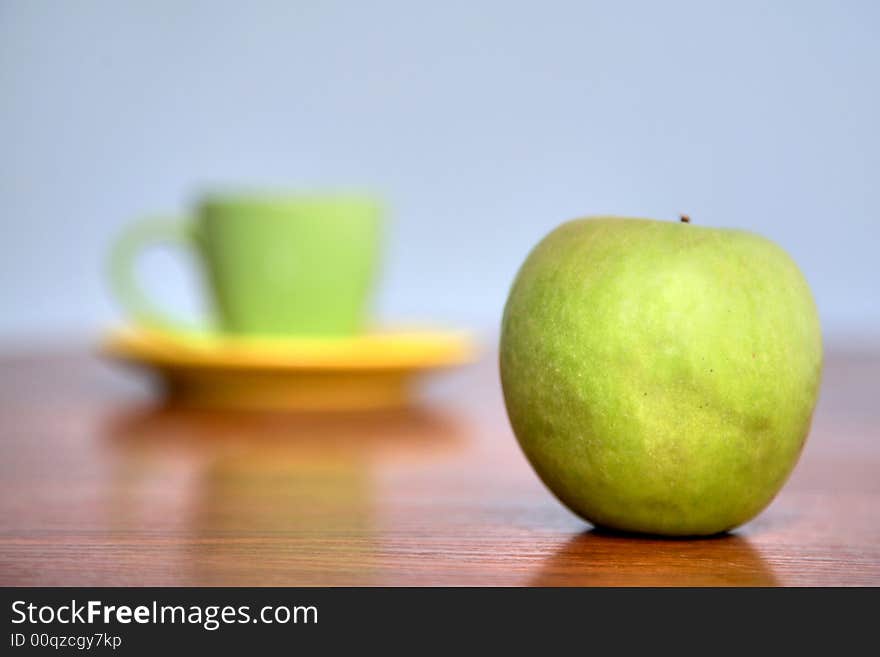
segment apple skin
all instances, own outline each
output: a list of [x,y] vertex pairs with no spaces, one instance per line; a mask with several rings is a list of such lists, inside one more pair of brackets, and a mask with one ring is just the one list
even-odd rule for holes
[[745,231],[701,227],[694,224],[598,216],[570,221],[555,229],[534,248],[516,276],[504,310],[500,343],[500,374],[508,416],[522,450],[546,486],[570,509],[594,525],[624,531],[675,536],[713,535],[737,527],[762,511],[779,491],[795,465],[808,434],[821,380],[822,344],[818,315],[809,287],[793,260],[773,242]]

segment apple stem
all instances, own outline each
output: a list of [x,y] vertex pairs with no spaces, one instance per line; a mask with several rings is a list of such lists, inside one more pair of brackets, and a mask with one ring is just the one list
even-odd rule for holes
[[680,214],[680,219],[681,223],[690,223],[690,219],[689,215],[683,214],[681,216]]

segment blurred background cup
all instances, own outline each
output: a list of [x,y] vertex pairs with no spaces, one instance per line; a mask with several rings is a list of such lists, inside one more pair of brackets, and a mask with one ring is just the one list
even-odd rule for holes
[[111,254],[110,278],[115,295],[137,324],[156,329],[177,331],[194,328],[185,321],[165,313],[149,296],[137,280],[135,267],[138,256],[150,246],[173,245],[192,251],[201,267],[213,313],[211,329],[235,335],[350,335],[359,332],[366,322],[369,299],[378,270],[381,205],[375,198],[355,195],[298,195],[222,194],[205,196],[190,217],[174,219],[156,218],[143,220],[127,228],[118,239]]

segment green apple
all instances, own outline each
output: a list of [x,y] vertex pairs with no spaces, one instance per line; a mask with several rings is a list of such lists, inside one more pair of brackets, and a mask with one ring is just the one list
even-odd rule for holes
[[822,345],[817,311],[807,283],[791,258],[773,242],[745,231],[709,228],[685,223],[607,217],[576,219],[555,229],[532,250],[515,279],[504,311],[500,344],[500,373],[508,415],[522,449],[543,482],[565,505],[594,525],[620,530],[665,535],[709,535],[729,530],[753,518],[772,500],[794,468],[808,433],[821,379]]

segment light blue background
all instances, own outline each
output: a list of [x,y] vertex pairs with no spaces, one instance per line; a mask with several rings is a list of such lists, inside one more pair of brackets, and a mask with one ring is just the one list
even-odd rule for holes
[[[149,211],[179,212],[204,185],[235,183],[303,188],[365,186],[383,191],[395,208],[378,311],[386,318],[424,319],[494,330],[513,274],[533,243],[562,220],[592,212],[671,218],[687,211],[697,223],[753,229],[781,243],[801,265],[814,288],[827,334],[842,339],[880,335],[880,229],[880,3],[874,2],[301,2],[69,2],[0,0],[0,209],[2,221],[0,337],[87,335],[119,317],[102,281],[102,261],[113,236],[130,220]],[[163,253],[145,258],[144,274],[174,309],[192,310],[194,294],[185,260]]]

